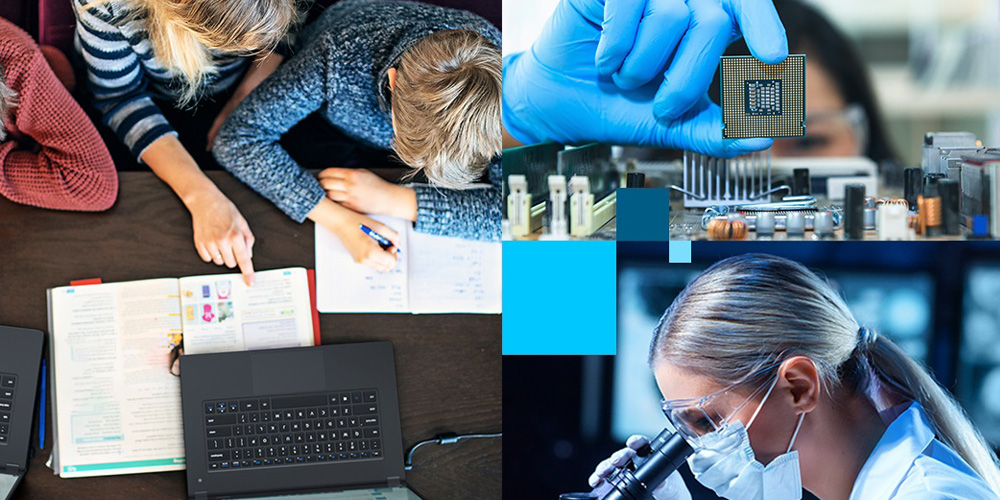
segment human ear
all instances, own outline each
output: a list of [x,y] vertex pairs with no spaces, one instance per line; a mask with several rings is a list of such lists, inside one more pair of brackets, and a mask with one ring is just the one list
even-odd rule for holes
[[397,74],[397,70],[394,68],[389,68],[387,71],[388,83],[391,92],[394,88]]
[[779,369],[779,385],[790,393],[791,403],[797,413],[808,413],[814,410],[818,404],[820,389],[821,389],[818,371],[814,362],[809,358],[802,356],[796,356],[785,361]]

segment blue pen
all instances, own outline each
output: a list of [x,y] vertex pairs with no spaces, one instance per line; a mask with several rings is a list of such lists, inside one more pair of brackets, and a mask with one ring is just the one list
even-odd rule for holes
[[39,424],[39,450],[44,449],[45,435],[45,426],[46,406],[45,408],[46,396],[47,368],[45,359],[43,359],[41,369],[41,389],[39,397],[40,399]]
[[[383,250],[386,250],[394,244],[392,242],[383,236],[373,230],[369,227],[363,224],[358,225],[362,231],[377,242]],[[397,254],[401,250],[397,248]]]

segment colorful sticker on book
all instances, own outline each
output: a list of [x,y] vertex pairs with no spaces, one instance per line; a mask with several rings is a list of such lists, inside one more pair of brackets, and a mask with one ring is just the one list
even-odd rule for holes
[[228,280],[221,280],[215,282],[217,295],[218,299],[222,300],[230,298],[231,290],[231,282]]
[[222,323],[223,322],[233,317],[233,311],[232,302],[220,302],[217,307],[218,317],[218,322]]
[[203,304],[203,313],[201,317],[204,323],[212,323],[216,316],[213,311],[212,304],[205,303],[207,304]]

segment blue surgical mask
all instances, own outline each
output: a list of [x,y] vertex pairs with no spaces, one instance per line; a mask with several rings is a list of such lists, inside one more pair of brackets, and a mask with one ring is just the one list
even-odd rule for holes
[[800,500],[802,491],[798,452],[791,449],[805,415],[801,414],[787,450],[766,466],[756,460],[747,431],[776,384],[776,378],[746,426],[737,420],[725,424],[722,428],[704,435],[694,443],[695,452],[688,458],[688,463],[696,479],[718,495],[729,500]]

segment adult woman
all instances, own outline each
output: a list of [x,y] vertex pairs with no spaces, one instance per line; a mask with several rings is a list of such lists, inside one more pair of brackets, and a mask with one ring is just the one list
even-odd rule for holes
[[[254,237],[245,219],[223,193],[205,175],[198,164],[211,159],[205,152],[214,132],[244,96],[277,67],[283,57],[275,51],[299,16],[296,0],[77,0],[77,47],[86,65],[88,82],[94,103],[104,120],[135,157],[171,187],[192,214],[196,250],[203,260],[232,268],[239,265],[248,284],[254,280],[251,260]],[[193,123],[212,123],[216,125],[205,133],[177,133],[171,122],[186,119]],[[209,102],[227,102],[222,109],[208,117],[194,115]]]
[[[853,43],[815,7],[800,0],[775,0],[774,5],[785,29],[790,53],[807,55],[806,69],[807,135],[800,138],[777,139],[771,149],[775,156],[804,157],[867,156],[877,163],[897,160],[896,151],[879,108],[866,63]],[[728,55],[745,55],[750,53],[744,41],[740,39],[727,50]],[[710,87],[717,101],[718,83]]]
[[[773,498],[777,500],[798,499],[803,487],[822,499],[996,499],[1000,484],[996,457],[956,403],[925,370],[889,340],[858,324],[843,301],[828,283],[799,264],[778,257],[750,254],[720,261],[692,282],[665,312],[654,334],[648,358],[664,398],[664,412],[696,449],[689,462],[697,480],[725,498]],[[686,494],[676,474],[662,486],[656,498],[682,498]],[[591,482],[599,483],[611,467],[634,453],[626,450],[602,463]],[[629,447],[640,447],[642,439],[632,439]]]

